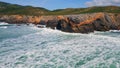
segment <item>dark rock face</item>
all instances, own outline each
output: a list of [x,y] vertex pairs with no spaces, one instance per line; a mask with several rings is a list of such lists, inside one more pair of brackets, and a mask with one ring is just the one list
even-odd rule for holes
[[62,24],[62,20],[59,20],[57,25],[56,28],[56,29],[61,30],[62,29],[62,25],[60,24]]
[[46,27],[54,29],[56,28],[57,29],[65,32],[78,33],[88,33],[96,31],[101,31],[116,30],[120,30],[120,14],[103,13],[93,13],[91,14],[86,14],[72,15],[56,16],[29,16],[13,15],[9,16],[5,15],[0,17],[0,21],[2,21],[10,23],[15,23],[19,24],[24,23],[30,23],[37,24],[46,25]]
[[49,28],[55,29],[55,27],[56,27],[58,22],[56,21],[58,20],[48,20],[46,23],[46,27],[51,27]]
[[59,20],[56,28],[59,30],[61,30],[67,32],[73,32],[71,24],[66,21],[67,20],[61,19],[63,20]]
[[38,23],[41,25],[46,25],[46,22],[43,20],[42,20]]

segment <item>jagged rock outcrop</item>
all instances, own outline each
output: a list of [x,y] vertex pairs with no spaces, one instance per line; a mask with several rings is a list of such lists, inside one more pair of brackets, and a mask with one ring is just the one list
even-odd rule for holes
[[102,31],[115,30],[119,30],[120,28],[120,22],[119,18],[120,20],[120,16],[118,13],[117,15],[108,13],[94,13],[92,14],[86,14],[76,15],[72,15],[64,16],[60,19],[59,20],[57,25],[58,29],[66,32],[70,32],[81,33],[87,33],[97,31]]
[[53,28],[51,29],[57,28],[57,29],[65,32],[80,33],[87,33],[97,31],[101,31],[116,30],[120,30],[120,14],[106,13],[90,13],[92,14],[87,14],[71,15],[67,15],[51,16],[32,16],[16,15],[11,15],[7,16],[9,15],[0,16],[0,21],[2,21],[10,23],[15,23],[19,24],[24,23],[28,23],[39,24],[46,25],[46,27]]

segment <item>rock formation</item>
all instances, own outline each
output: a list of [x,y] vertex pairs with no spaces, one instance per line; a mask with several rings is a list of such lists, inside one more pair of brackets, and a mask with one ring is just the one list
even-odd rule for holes
[[15,24],[28,23],[39,24],[46,25],[48,27],[53,28],[51,29],[57,28],[57,29],[65,32],[80,33],[87,33],[97,31],[101,31],[116,30],[120,30],[120,14],[110,13],[90,13],[92,14],[87,14],[71,15],[67,15],[51,16],[32,16],[16,15],[6,15],[0,16],[0,21],[2,21],[10,23],[17,23]]
[[31,16],[17,15],[5,15],[0,17],[0,21],[3,21],[9,23],[14,23],[18,24],[25,23],[29,23],[38,24],[40,21],[41,20],[41,16]]
[[60,19],[59,20],[57,26],[58,28],[57,29],[67,32],[83,33],[87,33],[97,31],[102,31],[115,30],[119,30],[120,28],[120,19],[119,21],[120,17],[120,14],[115,15],[117,14],[103,13],[95,13],[91,14],[87,14],[75,15],[71,15],[65,16]]

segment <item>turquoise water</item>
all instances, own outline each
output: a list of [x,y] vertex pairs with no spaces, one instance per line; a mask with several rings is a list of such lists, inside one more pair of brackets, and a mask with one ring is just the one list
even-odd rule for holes
[[119,31],[115,32],[115,31],[102,32],[98,32],[87,34],[85,34],[67,33],[55,30],[44,28],[39,28],[32,26],[21,25],[21,26],[12,25],[10,26],[0,26],[0,68],[120,68],[120,33]]

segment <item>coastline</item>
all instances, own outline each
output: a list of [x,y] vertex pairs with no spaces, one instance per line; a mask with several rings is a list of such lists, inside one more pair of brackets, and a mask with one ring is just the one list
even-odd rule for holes
[[4,15],[0,16],[0,21],[2,22],[6,22],[10,24],[33,24],[38,25],[38,27],[43,28],[43,26],[39,26],[40,25],[44,25],[49,28],[55,29],[55,28],[64,32],[77,33],[88,33],[96,31],[103,31],[116,30],[120,30],[120,14],[110,13],[104,13],[100,12],[102,13],[94,13],[86,14],[70,15],[59,15],[51,16],[53,15],[49,16],[33,16],[17,15]]

